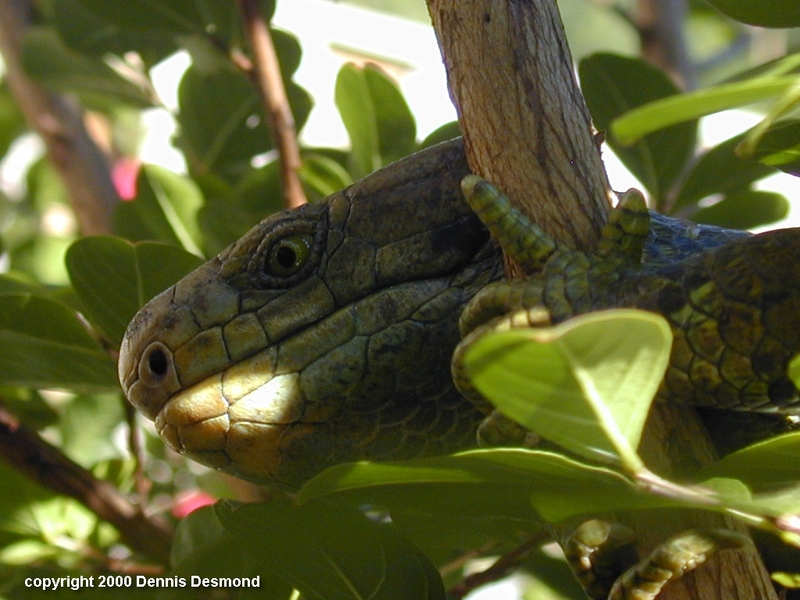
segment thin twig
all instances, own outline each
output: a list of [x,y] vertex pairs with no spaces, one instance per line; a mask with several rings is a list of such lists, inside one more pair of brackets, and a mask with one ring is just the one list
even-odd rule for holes
[[146,477],[144,470],[144,466],[146,458],[142,441],[141,430],[137,427],[136,416],[136,412],[133,406],[123,398],[122,400],[129,432],[128,439],[128,446],[135,462],[134,478],[139,504],[144,505],[147,498],[152,487],[152,481]]
[[460,600],[476,589],[484,585],[500,580],[517,567],[549,537],[545,531],[532,536],[515,548],[500,557],[486,570],[469,575],[450,589],[446,595],[453,600]]
[[267,22],[261,13],[259,0],[238,0],[244,29],[250,44],[253,60],[252,68],[248,72],[262,98],[274,145],[278,152],[281,176],[286,207],[291,208],[304,204],[306,199],[298,174],[301,165],[301,161],[294,120],[283,83],[279,63]]
[[449,562],[439,566],[438,570],[443,577],[447,577],[452,573],[462,570],[467,563],[490,554],[502,543],[498,540],[491,540],[482,547],[467,551]]
[[28,77],[21,63],[21,56],[23,39],[31,24],[34,9],[31,0],[1,0],[0,5],[0,49],[6,68],[6,78],[10,90],[30,127],[39,134],[45,143],[48,157],[63,181],[82,233],[86,236],[111,233],[113,211],[119,199],[111,179],[109,165],[104,155],[88,134],[83,124],[81,111],[72,101],[49,90]]
[[152,557],[164,563],[168,561],[172,533],[170,525],[162,520],[146,516],[111,484],[97,478],[90,472],[68,458],[57,448],[47,443],[34,432],[22,425],[16,417],[0,406],[0,457],[16,469],[49,490],[76,499],[87,507],[97,516],[115,526],[132,549]]

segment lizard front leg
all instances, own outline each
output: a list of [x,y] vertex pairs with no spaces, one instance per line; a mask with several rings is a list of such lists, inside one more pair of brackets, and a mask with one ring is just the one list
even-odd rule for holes
[[[517,327],[547,326],[591,310],[630,305],[631,292],[659,279],[642,269],[643,248],[649,229],[650,219],[643,198],[636,192],[625,193],[618,207],[613,210],[594,254],[585,254],[556,243],[523,216],[490,184],[473,176],[465,179],[462,186],[468,201],[506,252],[531,275],[525,278],[491,284],[477,295],[462,314],[460,324],[463,338],[453,357],[453,374],[457,387],[489,416],[480,431],[485,435],[481,442],[494,442],[505,445],[521,438],[520,427],[510,427],[472,387],[465,372],[463,356],[472,343],[489,332]],[[617,560],[608,549],[605,536],[601,544],[583,543],[577,536],[598,531],[594,521],[579,527],[565,545],[569,562],[592,597],[626,600],[655,598],[665,583],[702,563],[708,554],[724,547],[740,547],[742,538],[736,534],[699,531],[687,532],[660,545],[644,562],[634,566],[624,559]],[[569,552],[576,548],[590,549],[588,553]]]

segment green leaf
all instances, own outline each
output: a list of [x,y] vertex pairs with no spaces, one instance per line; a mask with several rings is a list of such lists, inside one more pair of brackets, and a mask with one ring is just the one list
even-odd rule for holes
[[310,152],[303,155],[303,162],[299,174],[302,182],[312,193],[318,199],[324,198],[352,184],[353,181],[348,172],[336,160],[319,153]]
[[781,535],[785,541],[800,547],[800,529],[797,523],[797,515],[800,515],[800,482],[781,489],[775,492],[764,492],[754,495],[752,501],[741,506],[731,503],[731,508],[745,511],[767,517],[785,518],[785,525],[778,524],[785,535]]
[[792,432],[753,444],[743,449],[730,454],[726,457],[701,471],[700,476],[704,478],[719,477],[735,477],[754,487],[771,488],[800,483],[800,432]]
[[43,296],[47,294],[47,289],[21,273],[15,272],[0,274],[0,294],[30,294]]
[[176,51],[178,47],[177,43],[164,31],[135,30],[123,23],[115,23],[92,11],[90,2],[85,3],[81,0],[52,0],[52,4],[41,6],[57,30],[62,40],[67,46],[76,51],[100,57],[110,54],[122,56],[129,51],[137,52],[147,66],[152,66]]
[[442,142],[448,141],[461,136],[462,134],[458,121],[452,121],[445,124],[433,131],[420,143],[420,150]]
[[0,157],[4,157],[11,145],[27,128],[24,118],[8,87],[8,83],[5,78],[0,84]]
[[778,572],[771,573],[771,578],[776,582],[786,588],[800,588],[800,573]]
[[781,28],[800,27],[800,5],[794,0],[760,0],[756,2],[751,0],[707,0],[710,4],[735,20],[752,25],[766,27]]
[[[192,576],[204,578],[219,577],[260,577],[260,587],[255,589],[243,588],[237,591],[241,600],[291,600],[292,588],[277,576],[270,564],[254,552],[253,548],[244,546],[241,541],[223,527],[213,507],[208,506],[194,511],[178,524],[173,539],[170,561],[172,568],[171,575],[185,578],[188,582]],[[197,589],[162,589],[157,596],[159,600],[197,600]]]
[[772,168],[766,166],[754,160],[744,160],[735,153],[737,145],[744,139],[744,133],[725,141],[702,154],[687,176],[673,207],[676,210],[693,205],[705,198],[717,194],[725,194],[745,190],[754,182],[775,172]]
[[21,566],[40,561],[44,561],[54,558],[58,553],[58,549],[51,545],[37,540],[27,539],[9,545],[0,550],[0,564],[15,566]]
[[[98,56],[109,54],[122,56],[129,51],[137,52],[149,68],[181,47],[187,48],[205,42],[221,57],[225,54],[219,49],[242,46],[241,21],[236,3],[213,0],[165,0],[161,2],[149,2],[145,0],[132,0],[123,4],[105,2],[101,0],[52,0],[40,7],[55,24],[65,43],[74,49]],[[274,12],[275,0],[261,0],[262,13],[267,21]]]
[[195,175],[194,180],[202,189],[205,201],[198,214],[198,224],[201,229],[205,244],[205,249],[208,255],[215,255],[239,238],[251,227],[260,220],[263,215],[251,215],[243,213],[239,206],[234,206],[234,187],[214,174],[209,173],[202,175]]
[[132,244],[119,238],[99,236],[82,238],[71,245],[66,256],[67,267],[73,287],[84,307],[85,316],[116,344],[120,343],[128,323],[137,311],[150,299],[174,283],[184,275],[201,264],[202,260],[177,247],[147,242]]
[[216,254],[239,238],[261,220],[273,213],[284,209],[278,162],[273,161],[258,169],[251,168],[241,176],[236,185],[231,185],[212,174],[196,177],[195,181],[202,187],[206,202],[199,212],[198,218],[209,254]]
[[153,100],[146,89],[121,75],[100,59],[75,52],[65,46],[54,31],[41,27],[31,28],[25,36],[22,53],[23,66],[30,76],[58,91],[67,91],[79,94],[85,102],[101,106],[107,101],[122,102],[143,108],[153,106]]
[[[644,61],[600,52],[581,61],[579,71],[582,89],[596,127],[602,131],[608,131],[614,119],[635,108],[654,101],[679,94],[679,90],[665,73]],[[690,122],[674,126],[666,130],[651,134],[631,146],[622,145],[613,134],[606,139],[614,151],[631,171],[657,199],[663,198],[681,174],[694,152],[696,141],[696,122]]]
[[792,381],[796,387],[800,388],[800,354],[793,357],[790,361],[787,368],[787,375]]
[[[179,87],[180,113],[178,117],[180,128],[177,143],[186,155],[192,171],[199,174],[213,172],[229,181],[235,181],[250,169],[253,157],[263,154],[273,148],[271,136],[262,114],[261,103],[253,87],[245,75],[230,68],[207,71],[194,66],[186,71]],[[311,107],[310,97],[303,89],[290,81],[284,81],[298,131],[305,122]],[[286,45],[296,45],[296,40],[287,34],[275,37],[276,45],[280,40]]]
[[213,25],[205,19],[204,2],[199,2],[195,0],[164,0],[157,2],[151,2],[147,0],[129,0],[124,3],[111,3],[100,0],[81,0],[82,4],[93,13],[110,22],[133,29],[150,29],[170,31],[176,34],[187,33],[202,33],[208,25]]
[[280,166],[276,160],[258,169],[251,169],[245,173],[235,186],[228,210],[234,210],[247,216],[246,230],[267,216],[284,208],[280,174]]
[[416,126],[409,109],[397,86],[377,66],[371,65],[361,68],[351,64],[345,64],[338,74],[335,89],[335,102],[350,137],[352,158],[351,170],[355,179],[362,177],[385,165],[414,151]]
[[632,110],[611,122],[611,133],[624,145],[633,144],[644,136],[660,129],[721,111],[775,98],[790,89],[797,81],[797,75],[760,77],[744,81],[724,84],[656,101]]
[[2,386],[0,390],[0,395],[6,408],[28,426],[29,428],[39,430],[50,425],[58,423],[60,416],[47,402],[37,390],[21,387],[10,387]]
[[113,439],[113,432],[125,419],[122,400],[118,394],[96,394],[94,395],[80,395],[75,398],[65,407],[59,426],[62,442],[60,447],[71,459],[89,470],[103,461],[125,458]]
[[753,150],[752,158],[759,161],[765,165],[769,165],[796,176],[800,176],[800,120],[792,119],[774,124],[761,138]]
[[[179,35],[189,33],[220,36],[227,41],[231,40],[228,34],[239,17],[238,9],[234,3],[219,2],[215,0],[162,0],[155,2],[148,0],[127,0],[124,4],[106,2],[102,0],[80,0],[85,8],[106,21],[128,29],[151,30],[168,32],[172,35]],[[275,0],[261,0],[261,11],[265,20],[269,21],[274,13],[275,7]]]
[[744,140],[739,146],[738,151],[741,156],[748,158],[753,155],[755,148],[760,144],[761,140],[768,130],[788,115],[793,113],[795,109],[800,108],[800,77],[798,77],[795,84],[785,91],[781,96],[777,98],[764,117],[759,123],[748,132]]
[[593,460],[622,460],[627,469],[636,471],[642,466],[636,451],[651,402],[666,370],[672,340],[670,328],[663,318],[648,312],[632,310],[613,310],[582,315],[551,328],[519,329],[489,334],[477,340],[465,355],[466,370],[475,387],[506,415],[545,438]]
[[4,385],[18,385],[39,388],[57,388],[81,391],[101,391],[118,389],[115,362],[97,344],[87,332],[74,312],[62,305],[47,299],[25,294],[0,295],[0,382]]
[[[451,484],[421,484],[411,485],[372,487],[362,494],[357,491],[340,495],[334,500],[347,500],[349,505],[362,505],[360,498],[370,506],[388,511],[393,525],[436,564],[444,564],[453,558],[454,553],[467,548],[481,548],[492,542],[505,540],[510,551],[513,541],[526,534],[531,535],[542,532],[544,523],[533,511],[528,494],[518,487],[499,484],[462,486]],[[504,546],[493,546],[493,553],[502,554]]]
[[720,201],[708,207],[699,209],[691,215],[692,219],[699,223],[710,224],[733,229],[750,229],[777,221],[785,218],[789,211],[789,201],[779,193],[745,189],[728,195]]
[[366,81],[371,99],[374,104],[379,136],[379,151],[382,158],[383,164],[388,164],[410,154],[416,150],[416,124],[413,116],[405,100],[396,83],[376,65],[369,63],[363,67],[363,76]]
[[179,87],[180,112],[179,116],[180,130],[177,143],[186,155],[193,170],[202,173],[213,170],[226,177],[237,176],[247,169],[253,156],[266,152],[272,148],[269,132],[260,113],[260,106],[257,95],[243,74],[227,69],[206,73],[195,67],[191,67],[186,71]]
[[321,503],[309,503],[299,507],[289,502],[276,499],[266,503],[235,506],[224,502],[215,506],[215,511],[223,526],[256,555],[269,557],[269,563],[294,587],[310,600],[343,599],[399,600],[409,598],[444,600],[445,596],[440,576],[432,563],[389,525],[381,525],[368,520],[361,512],[353,508],[329,506]]
[[137,194],[134,200],[120,203],[116,209],[114,220],[116,233],[133,241],[151,240],[181,246],[188,252],[199,255],[202,236],[197,225],[197,214],[204,201],[200,191],[191,179],[171,172],[161,167],[149,165],[142,168],[137,179]]
[[[449,456],[388,463],[355,463],[335,466],[318,475],[301,488],[298,497],[301,502],[329,496],[333,499],[340,496],[351,502],[373,503],[394,497],[398,503],[414,503],[416,494],[421,493],[430,500],[429,505],[447,506],[446,495],[463,497],[465,507],[473,497],[485,516],[509,516],[535,523],[539,521],[537,514],[520,510],[520,498],[526,498],[542,518],[554,523],[579,515],[618,510],[686,505],[677,500],[641,493],[629,480],[615,471],[582,463],[563,455],[545,451],[503,448],[471,451]],[[484,502],[488,495],[494,498],[494,504]],[[437,497],[437,489],[444,494]]]

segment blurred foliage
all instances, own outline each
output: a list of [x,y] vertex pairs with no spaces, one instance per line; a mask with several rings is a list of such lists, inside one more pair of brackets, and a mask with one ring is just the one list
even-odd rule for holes
[[[5,273],[0,276],[0,402],[81,465],[128,493],[134,488],[134,462],[125,443],[127,423],[116,376],[115,352],[129,318],[151,297],[240,236],[259,219],[281,208],[279,173],[257,93],[230,56],[249,52],[234,2],[184,0],[107,2],[103,0],[40,0],[37,25],[25,39],[23,61],[30,77],[78,99],[116,142],[111,154],[134,194],[115,211],[114,237],[79,238],[61,181],[40,154],[0,184],[0,245]],[[444,588],[463,578],[462,556],[500,555],[542,531],[544,518],[554,521],[593,511],[697,504],[697,496],[641,495],[636,484],[642,473],[634,448],[651,398],[629,391],[616,398],[590,397],[577,379],[571,397],[598,447],[616,460],[597,466],[583,439],[553,421],[540,432],[574,449],[579,459],[545,451],[489,450],[402,464],[363,464],[326,471],[301,490],[298,504],[281,501],[243,507],[229,501],[193,513],[178,524],[168,575],[261,576],[260,589],[242,589],[237,597],[289,599],[296,587],[307,598],[408,598],[444,598]],[[563,0],[560,4],[592,116],[614,150],[646,188],[655,208],[706,222],[746,228],[771,222],[786,213],[786,199],[754,189],[754,183],[779,169],[799,173],[797,104],[800,57],[791,53],[767,65],[749,65],[747,47],[762,35],[697,2],[689,15],[689,43],[703,84],[739,85],[747,100],[770,101],[763,127],[709,148],[698,149],[696,117],[731,101],[731,88],[716,89],[718,104],[710,104],[707,96],[682,94],[663,72],[635,57],[640,40],[631,20],[633,2]],[[26,576],[94,575],[148,561],[122,545],[115,530],[73,500],[44,489],[0,462],[0,598],[38,598],[50,593],[24,586]],[[301,178],[308,197],[315,202],[370,172],[420,148],[459,135],[453,122],[418,141],[415,120],[396,84],[378,66],[344,66],[338,76],[334,99],[352,143],[348,150],[302,147]],[[791,535],[775,525],[777,516],[798,513],[799,447],[796,433],[742,450],[697,476],[710,482],[705,496],[790,541]],[[184,175],[134,161],[141,109],[162,106],[150,79],[150,69],[179,49],[189,50],[193,63],[179,82],[176,143],[189,169]],[[545,355],[550,377],[576,377],[576,365],[562,362],[533,332],[516,339],[495,338],[472,358],[489,369],[477,378],[497,403],[516,402],[509,389],[554,385],[537,377],[530,363]],[[230,481],[167,450],[145,424],[149,511],[180,514],[185,492],[199,488],[217,498],[234,497]],[[519,568],[535,575],[529,597],[560,599],[581,597],[562,561],[537,550]],[[615,122],[632,109],[671,99],[681,101],[670,127],[645,132],[631,145],[615,136]],[[296,124],[302,128],[314,103],[293,78],[303,50],[292,33],[272,30]],[[18,161],[19,147],[37,147],[5,83],[0,83],[0,158]],[[795,0],[754,3],[715,0],[712,4],[742,20],[768,26],[797,26]],[[624,343],[618,348],[633,371],[652,373],[655,368]],[[506,408],[520,423],[542,420],[524,400]],[[193,590],[160,589],[157,598],[193,597]],[[115,597],[152,595],[152,590],[124,588]],[[576,326],[579,341],[602,335]],[[609,334],[623,330],[616,316],[607,325]],[[97,590],[83,590],[82,598],[108,597]],[[261,10],[271,17],[275,2],[264,0]],[[617,383],[592,379],[597,390]],[[646,332],[629,339],[656,339]],[[793,568],[781,567],[787,582]]]

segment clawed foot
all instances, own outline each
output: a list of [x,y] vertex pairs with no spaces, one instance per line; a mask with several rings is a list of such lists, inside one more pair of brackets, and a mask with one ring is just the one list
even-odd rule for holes
[[750,547],[753,543],[745,536],[725,529],[693,529],[679,533],[657,547],[644,559],[634,565],[635,538],[632,531],[623,526],[599,520],[590,520],[577,527],[564,546],[565,555],[570,566],[589,597],[595,600],[655,600],[668,582],[679,578],[703,564],[711,555],[721,550],[736,550]]

